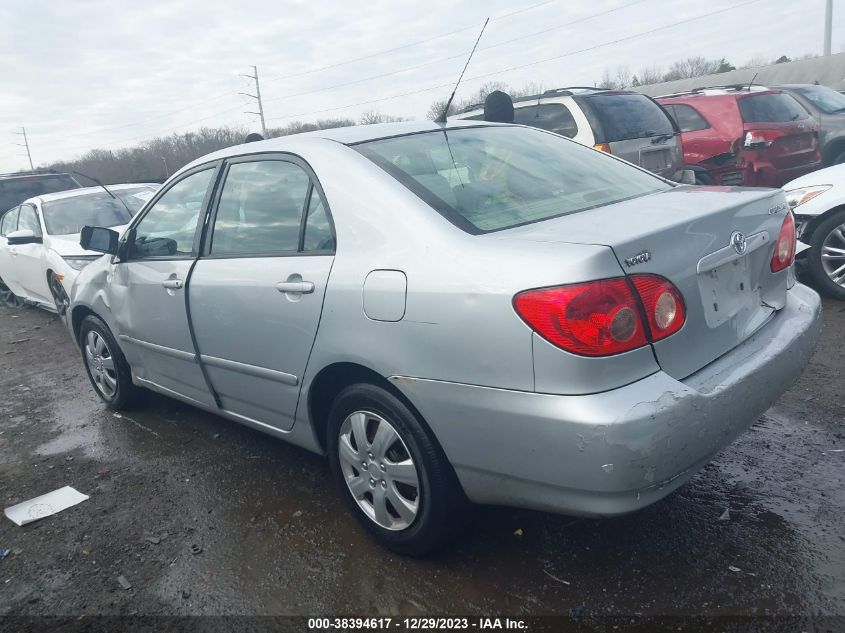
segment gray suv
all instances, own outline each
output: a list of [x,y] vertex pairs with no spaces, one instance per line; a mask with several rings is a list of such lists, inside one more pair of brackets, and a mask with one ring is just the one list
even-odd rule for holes
[[823,165],[828,166],[845,163],[845,95],[826,86],[810,84],[790,84],[772,87],[789,93],[803,105],[820,122],[820,129],[819,136]]
[[[588,146],[617,156],[668,179],[681,181],[684,175],[683,156],[678,128],[662,106],[646,95],[628,91],[578,87],[548,90],[539,95],[514,99],[514,123],[535,127],[560,134]],[[473,105],[451,119],[484,120],[483,105]]]

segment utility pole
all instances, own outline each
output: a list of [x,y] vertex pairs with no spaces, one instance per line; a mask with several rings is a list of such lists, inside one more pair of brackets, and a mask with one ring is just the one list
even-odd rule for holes
[[34,171],[34,168],[30,150],[26,133],[25,129],[22,125],[21,132],[17,132],[18,135],[22,135],[24,142],[23,144],[17,143],[15,144],[19,146],[25,147],[31,170]]
[[263,106],[260,90],[257,67],[253,65],[254,75],[240,75],[255,80],[256,94],[254,95],[248,93],[240,92],[240,94],[256,100],[258,105],[258,112],[245,112],[249,114],[259,115],[261,123],[262,134],[265,139],[268,137],[267,130],[265,122]]
[[824,55],[827,56],[831,55],[832,25],[833,0],[826,0],[825,24],[824,43]]

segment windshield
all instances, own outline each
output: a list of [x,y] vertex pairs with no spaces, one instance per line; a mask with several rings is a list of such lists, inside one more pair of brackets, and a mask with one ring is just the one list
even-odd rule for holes
[[805,98],[821,111],[829,114],[839,112],[845,112],[845,95],[825,86],[803,86],[791,88]]
[[657,104],[644,95],[611,93],[609,94],[597,94],[586,99],[590,109],[594,111],[600,122],[604,137],[602,141],[607,143],[663,135],[674,135],[674,129],[668,116]]
[[131,212],[118,200],[113,199],[107,192],[103,191],[42,203],[42,209],[47,233],[55,235],[78,234],[84,226],[110,227],[127,224],[151,196],[156,189],[149,187],[130,188],[112,192],[125,202]]
[[388,172],[422,199],[463,230],[475,234],[499,230],[573,213],[671,188],[664,181],[604,154],[558,136],[529,128],[504,126],[456,129],[447,132],[437,131],[362,143],[353,147]]
[[772,122],[789,122],[808,118],[809,114],[800,103],[791,96],[785,93],[765,93],[767,94],[750,95],[739,100],[739,106],[743,121],[747,123]]
[[29,198],[45,194],[80,188],[79,184],[70,176],[66,174],[44,176],[40,175],[25,176],[0,179],[0,211],[4,211],[19,204]]

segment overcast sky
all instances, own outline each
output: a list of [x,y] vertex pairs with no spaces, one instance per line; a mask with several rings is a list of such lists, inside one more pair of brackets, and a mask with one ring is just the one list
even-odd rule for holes
[[[367,0],[234,0],[137,1],[117,0],[4,0],[0,6],[0,173],[28,167],[17,131],[26,126],[35,165],[76,156],[92,148],[114,149],[134,145],[153,137],[210,126],[240,125],[259,130],[258,118],[243,111],[257,109],[237,92],[253,92],[251,80],[239,76],[258,66],[268,126],[339,116],[356,118],[368,110],[423,119],[432,100],[447,97],[486,16],[492,18],[456,98],[469,95],[486,81],[501,80],[517,87],[532,81],[546,88],[568,85],[594,85],[607,67],[627,66],[634,75],[641,67],[664,66],[688,56],[723,57],[738,65],[751,59],[821,53],[825,0],[709,0],[705,2],[685,0],[487,0]],[[835,0],[833,44],[836,52],[845,45],[845,2]]]

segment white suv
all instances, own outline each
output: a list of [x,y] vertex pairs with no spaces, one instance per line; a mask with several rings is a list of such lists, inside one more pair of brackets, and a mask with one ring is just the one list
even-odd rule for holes
[[[582,144],[610,153],[671,180],[681,181],[684,175],[683,155],[677,126],[663,108],[648,96],[636,92],[578,87],[550,90],[538,95],[514,99],[514,123],[540,128],[568,137]],[[474,105],[450,118],[457,119],[484,120],[483,105]]]

